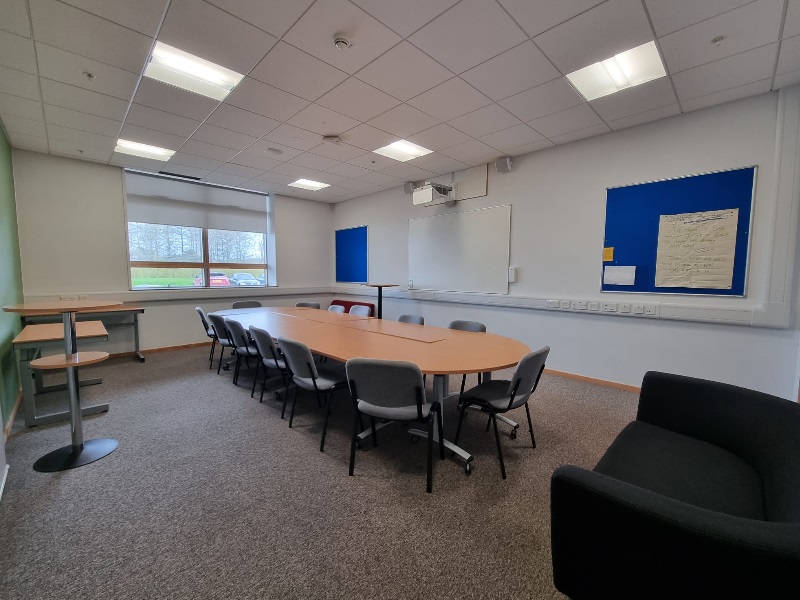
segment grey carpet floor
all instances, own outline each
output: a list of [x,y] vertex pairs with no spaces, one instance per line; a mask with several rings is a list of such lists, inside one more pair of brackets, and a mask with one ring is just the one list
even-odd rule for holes
[[[501,480],[493,434],[485,432],[486,419],[475,413],[466,420],[460,444],[475,455],[473,474],[468,478],[457,459],[434,460],[433,494],[425,494],[425,442],[413,443],[401,425],[381,430],[378,447],[357,452],[354,478],[347,475],[352,408],[346,392],[336,396],[324,454],[318,450],[323,415],[311,395],[300,395],[293,430],[280,417],[280,406],[271,395],[263,404],[249,397],[250,378],[242,376],[243,387],[232,387],[230,374],[208,370],[205,348],[151,354],[144,365],[120,358],[81,372],[86,376],[102,375],[104,384],[82,389],[83,404],[109,401],[110,412],[84,419],[85,438],[114,437],[121,443],[117,451],[92,465],[56,474],[35,473],[31,466],[38,457],[70,442],[67,423],[26,429],[17,421],[6,447],[11,470],[0,506],[0,596],[3,600],[81,597],[86,599],[227,598],[561,598],[552,585],[549,525],[549,482],[552,471],[564,462],[591,467],[636,411],[636,395],[545,374],[531,404],[538,448],[531,448],[523,409],[509,415],[521,424],[518,439],[510,439],[508,427],[500,431],[509,479]],[[446,409],[445,436],[452,438],[457,422],[454,404]],[[62,393],[52,393],[47,401],[66,403]],[[461,378],[451,377],[451,389],[456,390]]]

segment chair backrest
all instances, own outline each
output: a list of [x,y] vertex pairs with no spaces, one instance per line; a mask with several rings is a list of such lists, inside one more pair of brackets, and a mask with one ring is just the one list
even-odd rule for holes
[[286,363],[294,376],[305,379],[317,379],[319,376],[314,361],[313,356],[309,348],[301,342],[284,338],[279,338],[279,346],[285,358]]
[[246,300],[242,301],[237,301],[233,302],[232,309],[248,308],[253,308],[262,307],[261,301],[253,300]]
[[550,350],[549,345],[527,354],[521,359],[515,369],[509,384],[508,392],[509,396],[513,395],[508,407],[513,407],[520,406],[525,403],[536,388],[544,368],[546,360]]
[[359,305],[352,305],[349,310],[349,314],[353,315],[362,316],[370,316],[371,312],[371,308],[367,306]]
[[247,348],[250,344],[249,336],[246,329],[236,320],[225,318],[224,321],[225,325],[230,333],[232,342],[236,348]]
[[262,358],[278,360],[280,356],[277,348],[271,335],[265,330],[251,325],[249,328],[250,333]]
[[448,328],[451,329],[472,332],[486,332],[486,326],[482,323],[476,321],[460,320],[454,320],[449,323]]
[[231,339],[223,316],[212,314],[208,314],[207,316],[215,333],[220,341],[225,340],[226,342]]
[[320,303],[314,302],[297,302],[295,306],[298,307],[304,307],[311,308],[320,309],[321,307]]
[[328,311],[331,312],[340,313],[344,313],[345,311],[344,306],[340,305],[331,305],[328,307]]
[[424,325],[424,317],[419,315],[407,314],[403,314],[398,317],[398,322],[415,324],[420,325]]
[[418,418],[422,418],[421,408],[426,402],[425,390],[422,373],[416,364],[410,362],[360,358],[354,358],[347,361],[345,369],[353,398],[373,405],[392,408],[416,406],[418,410]]
[[200,306],[196,306],[195,309],[201,319],[203,325],[205,330],[206,330],[207,334],[211,331],[213,331],[209,323],[206,315],[204,311]]

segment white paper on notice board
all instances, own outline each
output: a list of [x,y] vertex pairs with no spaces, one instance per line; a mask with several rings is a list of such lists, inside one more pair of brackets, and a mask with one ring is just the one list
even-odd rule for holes
[[606,285],[616,285],[631,286],[635,284],[635,276],[636,266],[606,266],[604,270],[603,279],[603,283]]

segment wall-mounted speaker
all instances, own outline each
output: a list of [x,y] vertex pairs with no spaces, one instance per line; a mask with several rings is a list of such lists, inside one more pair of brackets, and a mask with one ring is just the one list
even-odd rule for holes
[[495,166],[498,173],[507,173],[511,171],[513,164],[511,157],[503,157],[495,161]]
[[413,182],[405,182],[403,186],[404,192],[407,194],[412,194],[414,191],[414,187],[415,187]]

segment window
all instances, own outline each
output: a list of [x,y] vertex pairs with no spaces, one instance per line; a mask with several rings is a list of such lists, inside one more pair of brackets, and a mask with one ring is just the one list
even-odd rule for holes
[[267,257],[268,236],[267,232],[268,196],[126,172],[129,256],[131,289],[214,287],[256,287],[274,284],[274,270],[269,268]]

